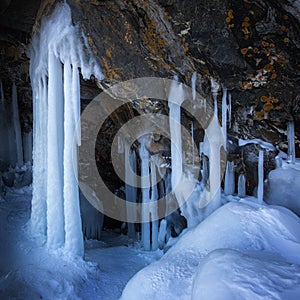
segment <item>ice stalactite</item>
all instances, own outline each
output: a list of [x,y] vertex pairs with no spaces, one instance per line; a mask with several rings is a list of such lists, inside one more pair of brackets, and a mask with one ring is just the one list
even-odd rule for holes
[[231,128],[232,111],[232,97],[230,93],[228,95],[228,116],[229,128]]
[[238,195],[241,199],[242,198],[246,196],[246,177],[244,173],[241,173],[238,178]]
[[235,184],[234,167],[234,162],[227,161],[226,171],[225,175],[224,186],[224,194],[227,195],[233,195],[235,190]]
[[225,143],[224,147],[226,151],[227,145],[227,112],[228,108],[227,103],[227,89],[224,85],[223,89],[222,102],[222,129]]
[[295,164],[295,127],[293,119],[288,122],[287,129],[288,149],[288,159],[290,163]]
[[197,73],[195,72],[194,71],[191,79],[192,95],[193,101],[197,100],[196,99],[196,85]]
[[158,209],[157,205],[158,195],[158,191],[156,181],[156,166],[153,160],[152,159],[150,163],[151,169],[151,197],[150,201],[153,202],[152,208],[150,213],[151,217],[152,225],[152,232],[151,230],[152,235],[151,239],[152,243],[152,249],[153,251],[157,250],[158,246]]
[[211,79],[211,91],[213,96],[214,106],[214,115],[215,115],[217,119],[218,117],[218,112],[217,97],[220,86],[217,81],[212,78]]
[[80,99],[79,66],[84,79],[88,79],[92,73],[99,79],[104,78],[95,60],[83,34],[77,25],[73,27],[70,8],[65,2],[57,5],[51,16],[43,18],[39,29],[37,29],[33,37],[29,53],[30,59],[30,72],[33,94],[33,176],[33,192],[31,222],[32,234],[45,237],[49,248],[56,249],[63,246],[67,252],[77,255],[83,255],[83,242],[80,213],[78,184],[76,180],[77,166],[77,147],[80,143],[80,131],[76,130],[80,117]]
[[[147,137],[141,137],[139,140],[140,144],[139,153],[141,161],[141,176],[142,198],[142,203],[146,203],[150,202],[150,181],[149,162],[150,156],[149,158],[149,153],[146,147],[147,139]],[[149,223],[150,217],[150,213],[148,209],[144,206],[142,208],[142,243],[145,250],[151,250],[150,235],[150,221]]]
[[181,117],[180,113],[181,109],[181,105],[184,100],[184,93],[182,85],[174,80],[171,85],[169,94],[168,98],[169,112],[170,136],[171,136],[171,150],[172,166],[172,170],[171,181],[173,190],[175,190],[178,183],[182,176],[182,149],[181,126]]
[[63,87],[62,66],[60,60],[55,56],[53,52],[49,52],[48,64],[49,68],[48,91],[48,115],[47,134],[48,140],[47,159],[48,163],[47,174],[47,239],[48,247],[53,248],[57,248],[63,246],[64,242],[64,200],[63,196],[64,182],[63,166],[64,166],[63,148],[64,142],[64,108]]
[[263,202],[264,183],[264,151],[262,150],[259,151],[258,164],[258,179],[257,196],[258,200],[260,203]]
[[20,121],[19,114],[18,102],[17,93],[17,88],[14,81],[12,88],[12,112],[13,124],[15,141],[16,149],[16,163],[20,168],[23,164],[23,152],[22,137]]
[[[125,144],[124,150],[125,154],[125,182],[126,182],[125,186],[126,202],[136,202],[137,200],[137,190],[136,185],[137,187],[136,168],[136,156],[135,151],[131,150],[128,144],[126,142]],[[128,237],[132,239],[136,239],[137,235],[135,227],[135,223],[128,223]],[[129,206],[127,206],[127,218],[132,220],[136,219],[136,211],[129,210]]]

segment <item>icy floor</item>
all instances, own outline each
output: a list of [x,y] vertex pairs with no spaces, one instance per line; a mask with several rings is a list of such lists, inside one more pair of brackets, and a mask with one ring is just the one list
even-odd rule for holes
[[69,257],[62,251],[50,252],[29,237],[26,230],[26,224],[30,215],[30,206],[31,192],[26,189],[22,191],[10,191],[0,203],[0,299],[102,299],[119,299],[123,289],[130,278],[145,266],[161,257],[162,252],[143,252],[138,245],[129,245],[125,236],[121,236],[112,232],[103,234],[103,241],[86,241],[85,261]]

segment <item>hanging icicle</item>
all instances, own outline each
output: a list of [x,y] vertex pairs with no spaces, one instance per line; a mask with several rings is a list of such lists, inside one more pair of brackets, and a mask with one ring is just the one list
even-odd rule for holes
[[244,198],[246,195],[246,178],[244,173],[241,173],[238,178],[238,195],[240,198]]
[[234,162],[227,161],[226,171],[225,175],[224,186],[224,194],[227,195],[233,195],[235,190],[235,184],[234,167]]
[[288,148],[288,159],[290,163],[295,164],[295,127],[293,119],[288,122],[287,130]]
[[258,166],[258,181],[257,194],[258,202],[262,203],[263,202],[263,198],[264,178],[264,151],[262,150],[259,151]]
[[[81,138],[78,123],[80,119],[80,97],[79,66],[84,79],[88,79],[92,73],[99,79],[104,78],[92,54],[85,37],[78,26],[72,26],[71,10],[65,2],[57,5],[51,16],[43,18],[40,27],[33,36],[29,53],[30,59],[30,72],[33,94],[33,191],[31,219],[31,228],[34,235],[46,237],[48,247],[54,249],[63,246],[67,252],[83,256],[83,242],[79,202],[78,187],[76,179],[77,167],[76,163],[77,147],[80,143]],[[46,181],[41,179],[46,177]]]
[[227,89],[224,85],[223,88],[222,105],[222,129],[225,143],[224,147],[226,151],[227,145],[227,107]]
[[[150,175],[149,168],[149,153],[147,149],[146,150],[147,137],[143,137],[139,139],[140,144],[139,153],[141,161],[141,175],[142,197],[142,203],[146,203],[150,202],[150,180],[149,173]],[[150,212],[143,205],[142,212],[142,242],[144,249],[148,251],[151,249],[150,236],[150,222],[149,224],[150,216]]]

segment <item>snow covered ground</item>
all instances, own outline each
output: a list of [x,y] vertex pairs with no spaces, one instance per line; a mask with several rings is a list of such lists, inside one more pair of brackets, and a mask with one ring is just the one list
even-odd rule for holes
[[252,202],[253,198],[225,204],[197,226],[185,232],[173,247],[158,261],[148,266],[135,275],[129,282],[124,290],[121,298],[122,300],[147,299],[210,299],[299,299],[300,295],[300,219],[285,207],[262,205]]
[[156,260],[162,255],[161,251],[151,252],[142,251],[138,246],[128,245],[127,237],[109,233],[103,233],[103,241],[85,241],[85,261],[69,257],[62,251],[50,252],[37,242],[32,240],[27,234],[26,225],[30,215],[30,209],[31,191],[26,188],[22,190],[9,191],[0,205],[0,299],[93,299],[119,299],[123,289],[130,278],[138,271],[150,263]]

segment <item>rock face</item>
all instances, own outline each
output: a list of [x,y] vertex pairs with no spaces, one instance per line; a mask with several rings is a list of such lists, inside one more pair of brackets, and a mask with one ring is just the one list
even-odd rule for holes
[[[300,51],[300,16],[299,1],[275,0],[236,1],[232,0],[193,1],[179,0],[124,0],[108,1],[66,0],[72,11],[74,23],[79,23],[86,35],[87,39],[105,74],[105,80],[96,83],[102,88],[129,79],[148,76],[166,77],[171,78],[176,74],[180,81],[190,85],[192,73],[197,72],[197,91],[205,98],[211,100],[210,81],[212,77],[227,87],[232,96],[232,122],[227,134],[233,142],[230,155],[241,167],[245,166],[251,174],[252,154],[257,154],[257,147],[246,147],[242,150],[235,147],[237,139],[259,138],[277,145],[284,151],[286,147],[286,120],[293,118],[296,123],[296,156],[300,156],[299,146],[300,132]],[[53,0],[43,1],[29,0],[26,5],[20,0],[7,0],[5,5],[1,6],[1,43],[4,47],[0,55],[1,69],[0,77],[9,84],[15,76],[21,95],[21,102],[24,107],[21,114],[23,119],[30,119],[31,99],[28,72],[28,60],[24,55],[34,23],[38,23],[43,14],[49,14],[57,1]],[[141,113],[143,108],[138,104],[121,112],[119,117],[112,116],[111,125],[106,128],[106,136],[112,136],[118,126],[118,120],[128,120],[133,115]],[[92,80],[88,82],[82,82],[82,99],[89,101],[101,91]],[[107,143],[100,142],[98,152],[105,156],[108,152]],[[273,154],[267,157],[266,170],[272,169]],[[201,128],[195,126],[195,132],[203,132]],[[221,107],[221,92],[218,96]],[[184,116],[187,123],[189,118]]]

